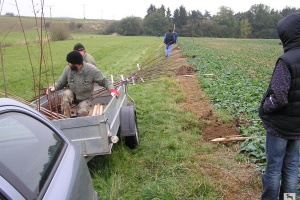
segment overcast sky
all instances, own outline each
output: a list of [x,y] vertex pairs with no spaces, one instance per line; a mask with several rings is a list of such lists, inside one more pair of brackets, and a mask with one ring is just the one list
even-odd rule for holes
[[[205,10],[209,11],[213,15],[219,11],[220,6],[225,6],[231,8],[234,13],[240,12],[244,12],[250,9],[251,6],[255,4],[264,4],[276,10],[281,10],[287,6],[292,7],[300,8],[300,0],[221,0],[184,0],[180,1],[176,0],[0,0],[1,10],[1,16],[7,12],[11,12],[17,15],[18,13],[16,3],[17,1],[18,8],[21,16],[33,16],[34,14],[33,10],[41,11],[41,2],[44,2],[44,16],[47,17],[58,17],[84,18],[89,19],[111,19],[118,20],[130,16],[135,16],[144,18],[149,7],[152,3],[156,8],[160,8],[162,4],[166,8],[170,8],[172,15],[174,10],[180,7],[181,5],[185,7],[188,12],[192,10],[198,10],[204,14]],[[33,9],[32,1],[34,3],[35,9]]]

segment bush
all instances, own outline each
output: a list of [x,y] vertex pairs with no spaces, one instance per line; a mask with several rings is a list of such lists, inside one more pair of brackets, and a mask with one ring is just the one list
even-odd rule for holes
[[116,33],[119,25],[119,21],[114,21],[112,22],[108,25],[104,31],[104,34],[111,34]]
[[79,30],[83,27],[83,24],[81,23],[77,23],[76,25],[76,29]]
[[68,24],[69,28],[72,32],[78,31],[83,27],[83,23],[77,23],[73,21]]
[[65,23],[55,22],[57,23],[51,23],[50,30],[49,29],[50,35],[50,37],[52,41],[60,41],[70,39],[71,37],[70,31],[68,27]]
[[8,12],[4,15],[7,16],[14,17],[15,15],[15,14],[11,12]]
[[45,26],[44,24],[45,28],[49,29],[47,28],[50,28],[50,24],[52,23],[49,22],[45,22]]
[[122,19],[119,24],[117,33],[126,36],[137,36],[143,34],[142,18],[138,17],[131,16],[133,17],[127,17]]

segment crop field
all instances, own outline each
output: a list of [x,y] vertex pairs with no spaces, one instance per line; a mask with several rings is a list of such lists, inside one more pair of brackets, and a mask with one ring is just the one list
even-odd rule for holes
[[234,121],[241,132],[243,136],[254,136],[258,138],[247,141],[242,144],[241,150],[251,156],[254,162],[260,163],[263,167],[265,158],[264,151],[264,138],[265,132],[262,127],[258,114],[259,103],[269,83],[271,75],[277,59],[282,53],[282,47],[279,40],[230,39],[218,39],[202,38],[190,39],[184,38],[183,53],[196,58],[190,60],[190,64],[196,68],[202,88],[209,94],[210,98],[214,105],[219,111],[223,111],[232,116]]
[[[197,78],[201,87],[206,93],[217,112],[228,119],[226,123],[232,123],[241,131],[242,136],[255,136],[256,138],[241,143],[240,151],[247,154],[234,154],[224,145],[217,145],[206,142],[201,138],[201,129],[207,122],[199,120],[197,116],[181,108],[178,104],[186,100],[188,96],[181,91],[175,74],[165,73],[153,73],[150,79],[129,86],[128,92],[135,101],[138,119],[138,124],[141,144],[135,149],[129,149],[121,142],[113,147],[113,151],[111,155],[96,157],[88,163],[95,187],[100,199],[176,199],[207,200],[224,199],[239,198],[258,199],[260,192],[260,177],[252,175],[256,169],[249,167],[251,163],[255,163],[260,167],[259,174],[264,165],[264,132],[257,114],[259,103],[267,87],[277,58],[282,52],[279,40],[254,40],[232,39],[202,38],[179,38],[177,46],[181,48],[180,55],[187,60],[185,64],[191,66],[195,69]],[[177,51],[173,51],[173,56],[169,59],[164,58],[164,46],[162,42],[163,38],[151,37],[134,37],[87,35],[74,34],[72,40],[56,42],[32,43],[27,46],[18,42],[23,39],[22,34],[5,38],[14,45],[1,48],[2,74],[0,80],[0,88],[2,95],[5,90],[12,94],[28,100],[32,99],[36,94],[43,93],[45,88],[57,80],[66,64],[66,55],[78,41],[83,43],[89,53],[96,58],[97,66],[107,77],[113,76],[115,80],[119,80],[121,75],[127,76],[137,72],[137,63],[143,69],[162,69],[179,64],[172,57],[178,56]],[[235,177],[237,170],[244,170],[240,177]],[[222,157],[217,157],[216,152],[222,152]],[[207,173],[208,168],[218,170]]]

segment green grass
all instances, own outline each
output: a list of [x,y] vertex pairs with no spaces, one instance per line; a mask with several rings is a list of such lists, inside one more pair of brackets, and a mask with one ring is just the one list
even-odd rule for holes
[[[37,30],[27,30],[26,29],[25,34],[26,39],[24,39],[24,34],[21,32],[10,32],[8,35],[4,34],[0,35],[0,38],[3,46],[23,45],[27,43],[36,43],[37,40],[38,42],[39,34]],[[45,34],[44,32],[43,34]]]
[[[2,45],[2,46],[23,45],[27,43],[35,43],[38,39],[39,38],[39,32],[41,31],[40,24],[40,19],[36,19],[32,17],[16,17],[0,16],[0,41]],[[40,34],[44,39],[45,37],[45,33],[43,30],[43,34]],[[19,22],[21,21],[22,23]],[[23,32],[24,29],[24,34]]]
[[[207,199],[219,199],[220,195],[215,189],[215,185],[210,181],[210,177],[197,169],[194,164],[201,152],[211,152],[211,147],[196,147],[192,145],[195,141],[199,141],[199,129],[202,125],[195,116],[180,109],[177,105],[173,96],[177,93],[176,83],[169,79],[161,78],[150,83],[134,85],[129,87],[129,92],[135,100],[139,125],[141,144],[137,149],[131,150],[127,149],[124,145],[118,144],[114,149],[112,155],[105,157],[99,157],[93,160],[89,163],[95,186],[99,194],[100,199]],[[192,128],[197,128],[197,132]],[[167,94],[163,91],[169,91]]]

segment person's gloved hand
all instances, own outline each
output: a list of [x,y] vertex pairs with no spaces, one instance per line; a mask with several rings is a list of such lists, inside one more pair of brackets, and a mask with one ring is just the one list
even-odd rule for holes
[[117,99],[120,95],[120,94],[116,89],[113,89],[109,90],[109,91],[112,96],[116,95]]
[[55,87],[53,86],[49,86],[46,90],[46,94],[48,94],[55,91]]

